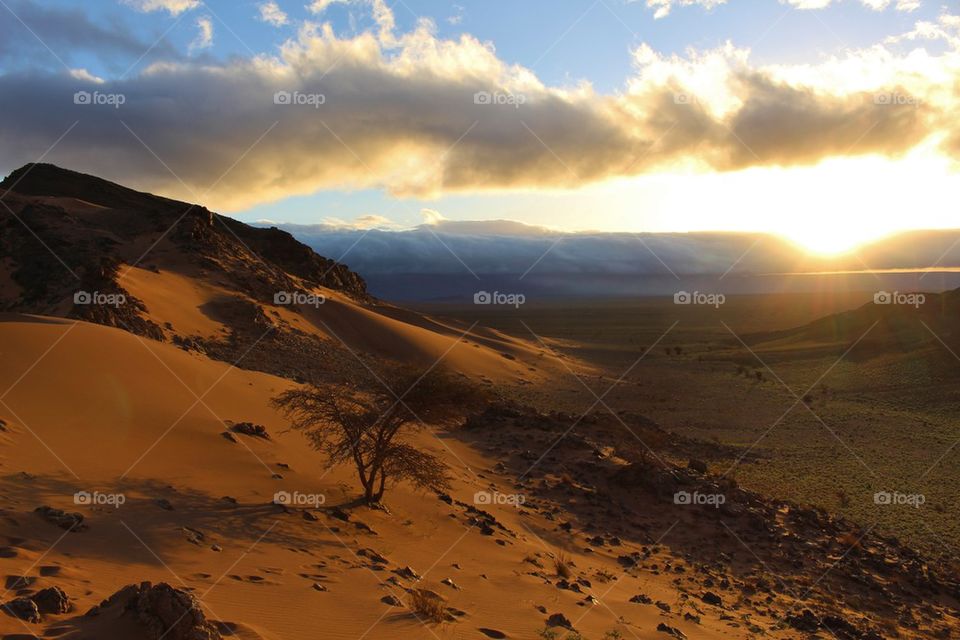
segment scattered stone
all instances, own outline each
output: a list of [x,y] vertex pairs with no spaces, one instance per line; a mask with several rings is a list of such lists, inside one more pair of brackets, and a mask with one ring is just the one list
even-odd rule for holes
[[36,582],[36,578],[28,576],[12,575],[8,575],[5,580],[5,588],[9,591],[14,591],[28,588]]
[[401,577],[417,581],[421,579],[421,576],[416,573],[411,567],[407,566],[400,569],[395,570],[394,572]]
[[146,640],[223,640],[216,626],[208,622],[196,598],[187,591],[174,588],[165,582],[153,585],[149,582],[144,582],[138,585],[128,585],[117,592],[87,612],[86,616],[96,616],[110,612],[122,617],[127,616],[132,617],[144,628]]
[[382,555],[374,550],[369,548],[358,550],[357,554],[358,556],[365,557],[375,563],[382,564],[386,565],[388,562],[387,558]]
[[563,613],[556,613],[551,615],[550,615],[546,622],[546,627],[560,627],[572,630],[572,625]]
[[508,637],[505,633],[498,630],[487,628],[478,628],[478,631],[490,638],[497,640],[502,640]]
[[402,602],[396,596],[392,595],[388,595],[381,598],[381,602],[390,606],[399,607],[403,606]]
[[155,504],[164,510],[171,511],[175,509],[169,500],[164,498],[160,498],[155,500]]
[[704,461],[697,459],[689,459],[687,467],[692,470],[703,474],[707,473],[708,469],[707,465]]
[[657,627],[657,631],[670,635],[681,640],[685,640],[686,636],[683,632],[676,628],[665,624],[665,623],[660,622]]
[[179,528],[189,542],[196,545],[200,545],[205,539],[205,535],[199,530],[186,526]]
[[309,521],[318,521],[319,518],[313,513],[309,511],[303,511],[302,514],[303,519]]
[[70,513],[44,505],[35,509],[35,513],[41,516],[46,521],[59,527],[74,532],[84,531],[88,527],[83,524],[84,516],[78,512]]
[[211,545],[211,550],[215,552],[220,552],[222,551],[222,547],[218,544],[215,544]]
[[69,598],[65,592],[58,587],[54,586],[40,590],[29,598],[35,603],[40,613],[47,614],[60,614],[69,612],[72,607]]
[[634,603],[643,604],[651,604],[653,603],[652,599],[648,596],[644,594],[638,594],[630,598],[630,602]]
[[237,443],[238,442],[236,438],[232,433],[228,431],[221,432],[221,436],[225,439],[233,443]]
[[10,615],[26,622],[37,623],[41,621],[40,613],[35,602],[29,598],[25,597],[20,597],[2,605],[3,610]]
[[443,584],[452,588],[455,590],[460,590],[460,587],[454,583],[452,579],[448,578],[445,578],[441,580],[441,584]]
[[231,428],[232,432],[268,440],[271,439],[266,429],[263,425],[256,424],[249,422],[241,422],[234,424]]
[[701,596],[701,600],[707,604],[719,607],[722,607],[722,600],[720,596],[711,591],[707,591]]
[[328,591],[327,587],[320,583],[316,582],[311,586],[316,590],[322,592],[324,592]]
[[788,625],[800,631],[811,632],[817,631],[820,627],[820,621],[814,613],[808,609],[804,609],[799,615],[791,615],[786,617],[786,621]]

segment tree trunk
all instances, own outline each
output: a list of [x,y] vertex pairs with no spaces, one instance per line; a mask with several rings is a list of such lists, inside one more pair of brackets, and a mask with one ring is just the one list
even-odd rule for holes
[[379,473],[379,482],[377,486],[376,492],[374,496],[373,502],[380,502],[384,494],[385,489],[386,473],[381,469]]

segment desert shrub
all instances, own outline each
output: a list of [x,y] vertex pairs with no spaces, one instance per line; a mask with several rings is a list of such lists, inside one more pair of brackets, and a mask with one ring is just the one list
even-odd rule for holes
[[439,623],[445,622],[448,616],[446,608],[446,603],[442,596],[432,591],[424,589],[414,589],[410,595],[410,607],[419,618],[430,622]]
[[563,551],[558,551],[554,558],[554,566],[556,575],[562,578],[567,579],[571,578],[573,575],[569,556]]

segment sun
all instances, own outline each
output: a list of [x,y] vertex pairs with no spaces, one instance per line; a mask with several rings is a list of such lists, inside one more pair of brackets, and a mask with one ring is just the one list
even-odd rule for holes
[[818,256],[827,257],[837,256],[852,252],[863,246],[888,234],[887,232],[865,233],[864,229],[862,224],[843,225],[834,223],[796,228],[782,231],[778,234],[808,253]]

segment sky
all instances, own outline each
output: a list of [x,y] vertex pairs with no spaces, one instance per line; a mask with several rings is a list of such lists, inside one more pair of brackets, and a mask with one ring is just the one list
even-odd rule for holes
[[359,228],[404,229],[445,220],[513,220],[564,231],[665,231],[734,230],[775,232],[816,252],[837,252],[902,229],[956,227],[960,144],[960,5],[926,0],[459,0],[225,0],[0,0],[0,172],[41,159],[191,202],[196,201],[240,219]]

